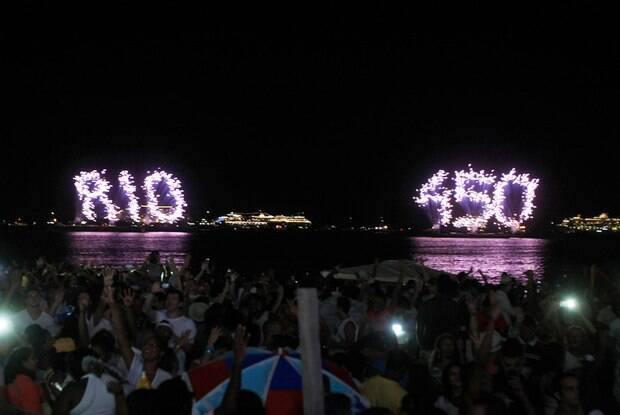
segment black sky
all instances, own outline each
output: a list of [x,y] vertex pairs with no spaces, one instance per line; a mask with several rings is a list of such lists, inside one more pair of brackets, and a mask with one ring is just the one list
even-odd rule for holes
[[158,166],[173,170],[184,182],[192,214],[264,209],[275,213],[303,211],[318,223],[340,223],[350,216],[369,223],[383,216],[392,223],[426,225],[411,199],[417,187],[437,169],[463,169],[469,164],[502,172],[514,167],[540,178],[538,223],[546,223],[574,213],[594,214],[604,210],[619,215],[617,152],[610,147],[618,136],[618,35],[611,25],[577,24],[573,22],[507,25],[489,31],[478,26],[428,29],[381,19],[351,28],[338,24],[304,25],[288,24],[278,30],[238,29],[224,25],[178,23],[140,29],[138,24],[99,27],[61,25],[29,30],[2,30],[3,123],[0,128],[2,144],[1,180],[5,198],[0,207],[0,218],[42,218],[52,209],[67,219],[74,217],[73,175],[82,169],[105,168],[115,173],[125,167],[141,180],[146,170]]

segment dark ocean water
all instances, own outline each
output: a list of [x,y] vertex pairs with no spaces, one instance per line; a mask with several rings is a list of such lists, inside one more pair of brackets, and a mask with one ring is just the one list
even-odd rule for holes
[[620,268],[620,239],[607,237],[561,237],[550,239],[520,238],[465,238],[413,237],[401,234],[379,234],[356,232],[331,232],[309,231],[302,232],[216,231],[197,233],[171,232],[63,232],[27,229],[0,229],[0,261],[6,263],[12,260],[33,261],[39,256],[43,255],[54,261],[69,261],[124,266],[140,264],[151,250],[158,250],[164,258],[172,256],[178,262],[189,252],[196,262],[208,256],[216,266],[237,268],[244,270],[263,270],[270,266],[286,271],[318,270],[340,265],[345,266],[372,263],[374,259],[423,258],[427,266],[452,272],[478,268],[491,276],[505,271],[517,276],[529,269],[545,275],[581,272],[582,267],[597,263],[612,272]]

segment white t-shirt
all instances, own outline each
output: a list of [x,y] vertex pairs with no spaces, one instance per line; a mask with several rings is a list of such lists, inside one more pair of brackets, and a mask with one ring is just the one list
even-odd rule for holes
[[36,320],[33,320],[29,313],[28,314],[27,308],[13,315],[14,325],[23,334],[26,328],[32,324],[36,324],[46,330],[50,332],[52,336],[56,336],[59,332],[59,328],[52,317],[46,312],[42,312]]
[[108,330],[111,334],[115,335],[115,331],[111,323],[108,319],[104,318],[100,319],[97,325],[94,324],[94,318],[95,317],[91,316],[86,319],[86,323],[89,337],[91,340],[100,330]]
[[348,323],[352,323],[354,327],[354,340],[356,343],[358,339],[359,329],[358,325],[353,318],[349,317],[342,321],[338,327],[336,336],[338,340],[342,342],[347,340],[346,339],[346,334],[345,329]]
[[193,343],[197,331],[196,326],[193,320],[187,317],[182,316],[175,318],[168,318],[165,311],[155,311],[155,323],[158,323],[164,320],[168,321],[171,324],[174,335],[178,337],[182,336],[185,331],[190,330],[191,334],[188,342]]
[[[125,394],[126,396],[137,387],[143,371],[144,371],[144,362],[142,356],[141,351],[135,348],[132,348],[134,355],[131,365],[128,371],[126,379],[128,383],[123,385]],[[151,383],[151,388],[157,388],[162,383],[172,378],[172,375],[166,371],[158,368],[154,377]]]
[[89,380],[83,395],[78,405],[71,410],[70,415],[114,415],[116,412],[116,403],[114,395],[107,390],[107,384],[111,382],[115,381],[111,376],[104,374],[100,377],[93,374],[88,374],[83,377]]

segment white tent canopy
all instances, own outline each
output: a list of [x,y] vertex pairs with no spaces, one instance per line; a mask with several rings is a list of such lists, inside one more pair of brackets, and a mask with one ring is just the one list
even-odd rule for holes
[[403,281],[406,282],[412,279],[420,279],[425,280],[438,275],[443,272],[430,268],[426,267],[412,260],[386,260],[379,263],[343,268],[338,268],[334,276],[336,279],[361,280],[373,278],[378,281],[397,283],[402,268],[404,273],[404,277]]

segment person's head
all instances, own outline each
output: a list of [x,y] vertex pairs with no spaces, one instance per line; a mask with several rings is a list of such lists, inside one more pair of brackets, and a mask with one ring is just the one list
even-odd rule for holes
[[260,397],[250,390],[242,389],[239,395],[239,409],[238,414],[247,414],[266,415],[266,412]]
[[184,296],[182,292],[173,288],[166,293],[166,300],[165,305],[166,311],[170,313],[180,311],[184,300]]
[[174,415],[190,415],[192,412],[192,404],[193,394],[189,391],[185,382],[179,377],[177,377],[163,382],[157,389],[158,406],[160,413]]
[[410,364],[410,360],[407,354],[404,351],[396,349],[389,352],[387,356],[385,377],[394,380],[399,381],[403,376],[409,369]]
[[325,401],[324,407],[325,411],[325,415],[351,415],[351,401],[349,397],[343,394],[339,393],[333,393],[326,396]]
[[51,335],[48,330],[43,328],[37,324],[30,324],[24,331],[24,336],[26,341],[34,350],[38,352],[46,348],[46,346],[51,346]]
[[41,305],[42,299],[41,294],[39,288],[35,286],[31,286],[26,293],[25,303],[28,308],[33,309],[38,309]]
[[451,278],[448,274],[442,273],[437,276],[437,294],[446,296],[450,296],[453,294],[454,286],[453,282]]
[[456,338],[452,335],[448,333],[444,333],[436,338],[436,349],[440,357],[446,359],[451,359],[455,354],[457,350]]
[[83,288],[79,290],[77,297],[77,306],[79,310],[80,304],[84,304],[86,308],[90,307],[91,303],[91,297],[90,293],[87,289]]
[[437,278],[430,278],[426,283],[426,285],[427,289],[430,294],[435,295],[437,294]]
[[153,389],[136,389],[127,396],[127,403],[128,413],[132,415],[148,415],[159,414],[160,412],[158,408],[159,402],[158,398],[159,392]]
[[347,316],[349,313],[351,307],[351,303],[349,299],[346,297],[342,296],[337,298],[337,306],[338,310],[342,315]]
[[566,334],[566,342],[567,348],[571,353],[576,354],[574,353],[580,354],[585,352],[587,338],[586,334],[585,329],[579,326],[572,326],[567,329]]
[[463,373],[462,369],[460,365],[456,363],[448,365],[443,371],[442,376],[442,384],[446,390],[452,391],[456,389],[463,389]]
[[18,347],[11,352],[6,363],[4,370],[5,381],[7,385],[13,382],[18,375],[21,374],[28,376],[33,380],[36,380],[37,360],[32,348],[28,347]]
[[153,334],[149,334],[145,339],[144,343],[142,347],[142,356],[145,361],[158,361],[163,351],[166,346]]
[[115,350],[115,335],[104,329],[97,332],[92,338],[90,344],[91,348],[96,354],[100,358],[104,361],[107,361]]
[[557,385],[559,398],[563,404],[571,406],[579,406],[580,402],[579,381],[577,376],[572,373],[568,372],[560,375],[558,379]]
[[173,331],[172,326],[169,321],[165,320],[161,320],[156,326],[155,331],[156,335],[163,343],[167,344],[172,339],[174,334]]
[[515,339],[509,339],[504,342],[501,349],[502,363],[502,367],[507,376],[519,376],[522,370],[524,361],[524,352],[523,347],[519,341]]
[[520,326],[519,331],[521,339],[526,342],[530,342],[536,338],[537,324],[536,320],[532,316],[528,315],[524,317],[524,318]]
[[159,251],[151,251],[148,257],[148,262],[151,264],[155,265],[160,263],[160,256]]
[[282,327],[279,321],[274,319],[270,319],[264,323],[262,328],[263,332],[263,346],[267,348],[272,348],[274,341],[274,337],[278,336],[282,334]]
[[493,396],[489,397],[481,397],[473,400],[468,414],[475,415],[500,415],[507,414],[506,404],[504,402],[501,398]]
[[153,299],[151,303],[151,305],[152,309],[156,310],[160,310],[164,309],[166,302],[166,294],[162,292],[158,292],[153,295]]

